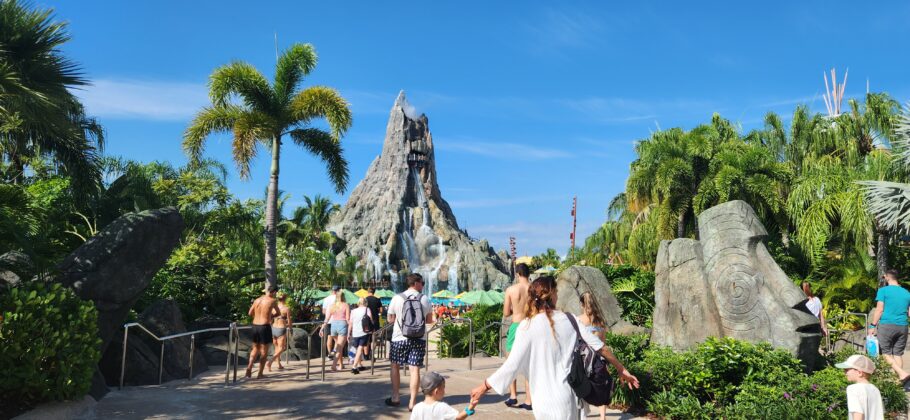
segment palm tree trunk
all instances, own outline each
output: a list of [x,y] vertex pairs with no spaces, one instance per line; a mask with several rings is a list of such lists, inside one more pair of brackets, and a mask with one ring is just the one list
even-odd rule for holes
[[886,230],[877,226],[877,231],[876,262],[878,274],[878,278],[881,279],[884,275],[888,268],[888,245],[890,237],[890,233]]
[[683,238],[685,234],[686,218],[686,211],[684,210],[679,214],[678,219],[677,234],[677,238]]
[[272,159],[270,171],[270,179],[267,191],[265,222],[265,235],[266,245],[264,261],[266,280],[266,287],[277,286],[276,243],[276,239],[277,233],[276,229],[278,204],[277,206],[280,147],[280,136],[276,135],[273,140],[272,147]]

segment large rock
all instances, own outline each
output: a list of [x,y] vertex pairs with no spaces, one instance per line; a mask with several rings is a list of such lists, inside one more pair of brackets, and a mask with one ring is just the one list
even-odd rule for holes
[[395,288],[401,289],[404,272],[420,272],[427,281],[428,293],[447,288],[451,290],[485,289],[506,286],[509,282],[506,265],[486,241],[473,241],[458,225],[450,206],[442,197],[437,181],[434,146],[426,115],[416,115],[401,91],[394,104],[388,122],[382,153],[371,164],[364,179],[357,185],[343,209],[334,216],[328,227],[344,242],[344,250],[339,253],[339,260],[352,255],[360,260],[359,265],[366,268],[366,275],[374,280],[389,279]]
[[[57,274],[53,280],[72,288],[80,298],[93,301],[98,311],[99,336],[102,340],[101,353],[105,353],[113,336],[122,331],[122,326],[129,311],[148,285],[154,275],[163,265],[179,242],[184,226],[184,221],[175,207],[123,215],[110,224],[64,259],[57,267]],[[101,375],[95,375],[91,395],[96,398],[103,396],[104,384],[99,382]]]
[[703,211],[698,218],[700,241],[684,238],[661,242],[656,265],[655,303],[652,342],[681,350],[690,348],[710,336],[729,337],[752,342],[768,342],[776,347],[788,350],[811,367],[817,357],[821,333],[819,322],[805,307],[806,298],[773,260],[763,242],[768,234],[749,205],[737,199]]
[[583,313],[581,298],[586,292],[591,292],[598,304],[609,332],[626,335],[648,333],[647,329],[633,325],[622,318],[622,310],[611,289],[609,282],[603,272],[595,268],[583,266],[571,266],[561,272],[556,280],[557,290],[557,308],[562,311],[579,315]]
[[0,255],[0,288],[5,287],[16,287],[23,281],[32,277],[34,273],[35,269],[34,265],[29,256],[19,251],[10,251]]

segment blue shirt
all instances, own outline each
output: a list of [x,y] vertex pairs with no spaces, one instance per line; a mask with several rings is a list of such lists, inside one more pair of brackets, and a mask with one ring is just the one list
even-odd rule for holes
[[904,326],[908,325],[908,308],[910,308],[910,292],[900,286],[894,285],[891,285],[880,288],[878,291],[875,300],[884,303],[884,307],[882,315],[878,324],[890,324]]

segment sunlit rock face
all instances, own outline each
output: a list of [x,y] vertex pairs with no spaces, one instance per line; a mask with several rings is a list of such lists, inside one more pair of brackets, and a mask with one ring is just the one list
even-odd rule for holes
[[764,244],[767,232],[748,203],[737,200],[724,203],[706,210],[698,216],[699,240],[683,238],[661,242],[656,263],[655,306],[653,321],[652,342],[682,350],[690,348],[710,336],[729,337],[752,342],[767,342],[776,347],[788,350],[811,366],[817,356],[821,333],[819,322],[805,307],[806,298],[774,261]]
[[387,127],[382,153],[372,162],[364,178],[353,191],[346,205],[333,218],[329,227],[345,244],[338,258],[354,256],[359,259],[358,265],[365,267],[365,280],[389,280],[397,291],[402,289],[406,272],[418,272],[426,279],[427,292],[432,293],[445,289],[455,292],[506,286],[509,282],[506,265],[485,240],[474,241],[460,228],[450,207],[442,197],[437,181],[433,141],[425,114],[417,115],[402,91],[393,105]]

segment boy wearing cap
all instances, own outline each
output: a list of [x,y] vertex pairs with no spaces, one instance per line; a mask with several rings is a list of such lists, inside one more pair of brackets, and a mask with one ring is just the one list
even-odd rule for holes
[[873,384],[869,383],[868,378],[875,370],[875,365],[869,358],[863,355],[852,355],[845,361],[834,366],[844,370],[848,380],[854,384],[847,386],[847,404],[848,412],[850,420],[884,420],[884,414],[883,402],[879,390]]
[[445,395],[445,378],[436,372],[429,372],[420,377],[420,387],[425,397],[424,401],[414,405],[410,418],[412,420],[462,420],[475,413],[473,409],[477,402],[472,402],[472,404],[460,413],[448,404],[442,401]]

